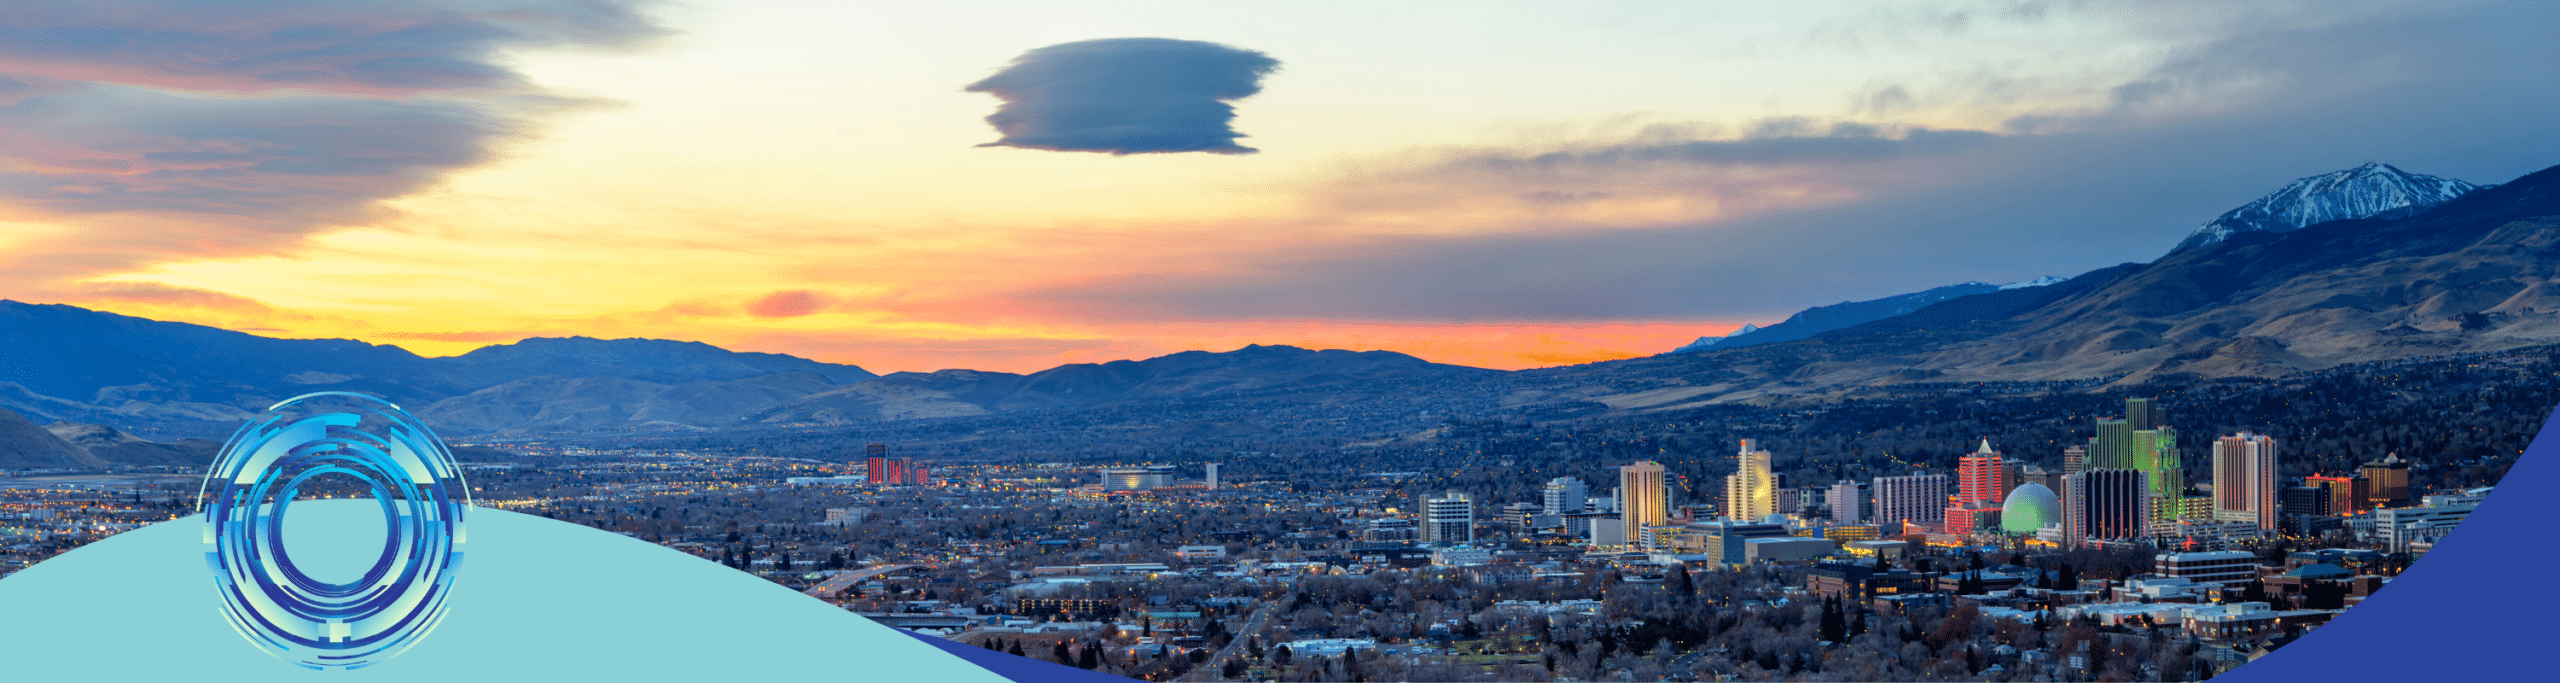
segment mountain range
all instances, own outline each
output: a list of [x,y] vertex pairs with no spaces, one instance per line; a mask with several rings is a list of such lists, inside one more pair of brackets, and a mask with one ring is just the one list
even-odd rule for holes
[[[692,429],[763,424],[832,424],[1072,407],[1111,402],[1225,396],[1254,391],[1350,388],[1371,383],[1496,374],[1491,370],[1426,362],[1410,355],[1256,345],[1225,353],[1195,351],[1136,361],[1071,364],[1027,375],[962,369],[878,376],[861,368],[774,354],[727,351],[707,344],[651,339],[534,338],[445,358],[424,358],[395,347],[350,340],[274,339],[195,325],[150,320],[65,306],[0,301],[0,410],[72,423],[114,423],[166,436],[218,436],[273,402],[317,390],[354,390],[383,395],[453,433]],[[118,458],[133,465],[153,458]]]
[[2505,349],[2560,341],[2560,167],[2473,191],[2414,213],[2388,209],[2374,217],[2322,222],[2290,230],[2244,230],[2173,251],[2156,262],[2107,267],[2053,284],[1956,297],[1901,315],[1821,333],[1793,343],[1675,355],[1725,370],[1734,387],[1750,386],[1749,395],[1835,393],[1843,388],[1916,381],[2041,381],[2111,377],[2135,383],[2167,375],[2272,376],[2351,362]]
[[2054,284],[2063,280],[2057,277],[2046,277],[2005,285],[1969,282],[1872,300],[1847,302],[1810,308],[1797,313],[1783,321],[1765,328],[1747,325],[1723,337],[1703,337],[1690,344],[1674,349],[1673,353],[1680,353],[1732,348],[1809,338],[1819,334],[1914,312],[1931,304],[1971,295]]
[[[2360,361],[2503,349],[2560,341],[2560,167],[2485,187],[2372,165],[2304,179],[2224,216],[2160,259],[2004,286],[1976,283],[1810,309],[1768,328],[1745,330],[1658,356],[1513,372],[1435,364],[1405,354],[1256,346],[1220,353],[1195,351],[1142,360],[1073,364],[1027,374],[958,369],[877,376],[858,367],[667,340],[530,339],[439,359],[351,340],[288,340],[53,305],[0,302],[0,409],[57,424],[48,430],[23,417],[0,427],[0,469],[11,463],[145,462],[197,457],[209,448],[140,440],[220,435],[275,400],[315,390],[346,389],[385,395],[453,434],[614,432],[842,424],[1127,406],[1184,421],[1183,407],[1246,398],[1273,407],[1392,394],[1439,406],[1563,417],[1726,403],[1820,400],[1912,383],[2097,379],[2131,383],[2178,376],[2272,376]],[[2295,225],[2320,216],[2352,217]]]

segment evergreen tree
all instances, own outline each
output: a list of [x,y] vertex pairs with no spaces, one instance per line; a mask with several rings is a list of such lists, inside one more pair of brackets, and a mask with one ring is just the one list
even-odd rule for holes
[[1091,670],[1096,669],[1100,666],[1099,643],[1089,642],[1082,647],[1075,664],[1080,668]]
[[1010,643],[1007,649],[1007,653],[1014,656],[1024,656],[1024,652],[1021,646],[1021,642],[1017,640]]
[[1847,641],[1847,624],[1836,599],[1825,599],[1822,604],[1819,627],[1822,640],[1838,643]]
[[2079,578],[2075,568],[2070,564],[2066,562],[2061,564],[2058,578],[2055,585],[2055,589],[2067,591],[2078,590]]
[[1075,665],[1076,661],[1063,639],[1054,643],[1053,652],[1053,657],[1058,663],[1071,666]]

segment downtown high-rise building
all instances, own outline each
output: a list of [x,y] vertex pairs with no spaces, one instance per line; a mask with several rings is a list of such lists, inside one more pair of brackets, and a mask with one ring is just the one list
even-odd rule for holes
[[2065,447],[2063,454],[2063,466],[2059,474],[2065,475],[2075,474],[2086,468],[2088,449],[2087,445],[2073,445]]
[[1856,525],[1866,523],[1874,518],[1874,505],[1869,483],[1844,480],[1833,484],[1827,496],[1832,521],[1839,525]]
[[1730,519],[1749,522],[1756,522],[1779,511],[1778,494],[1769,451],[1755,449],[1753,440],[1745,439],[1740,441],[1740,447],[1736,457],[1737,471],[1725,478],[1725,485],[1723,515]]
[[2280,526],[2283,532],[2298,535],[2307,533],[2309,529],[2308,519],[2327,516],[2329,507],[2328,488],[2308,485],[2283,487],[2277,489],[2280,502]]
[[1208,490],[1213,491],[1218,489],[1219,481],[1218,474],[1219,464],[1213,462],[1204,464],[1204,490]]
[[1576,477],[1558,477],[1547,482],[1543,488],[1543,506],[1545,514],[1554,515],[1564,515],[1584,512],[1587,495],[1587,488],[1583,481]]
[[867,444],[867,483],[876,485],[887,483],[886,455],[887,445],[876,444]]
[[2324,515],[2344,515],[2353,514],[2365,509],[2368,504],[2368,481],[2360,475],[2346,475],[2324,476],[2315,475],[2305,478],[2305,484],[2322,487],[2328,490],[2327,497],[2330,506]]
[[2128,398],[2123,418],[2096,420],[2096,434],[2089,442],[2084,470],[2109,469],[2135,470],[2144,473],[2147,495],[2163,500],[2147,502],[2146,506],[2156,521],[2174,521],[2179,506],[2167,500],[2183,496],[2186,487],[2175,429],[2164,423],[2165,415],[2149,398]]
[[2409,469],[2407,463],[2397,457],[2396,453],[2391,453],[2383,460],[2365,463],[2359,471],[2367,481],[2367,500],[2360,507],[2405,505],[2410,501],[2408,482]]
[[2276,530],[2282,517],[2281,501],[2278,497],[2277,467],[2278,443],[2271,437],[2243,432],[2215,439],[2213,449],[2213,476],[2214,520],[2255,523],[2263,530]]
[[1993,525],[2007,491],[2013,487],[2014,471],[2008,465],[2001,454],[1993,450],[1986,437],[1976,452],[1960,455],[1957,472],[1957,495],[1948,504],[1942,518],[1945,533],[1964,534]]
[[1885,535],[1896,534],[1896,525],[1907,522],[1938,531],[1942,526],[1951,481],[1945,474],[1914,474],[1901,476],[1876,477],[1873,481],[1874,523],[1884,527]]
[[1616,500],[1629,533],[1634,534],[1646,527],[1667,524],[1669,505],[1663,465],[1647,460],[1620,467],[1620,484]]
[[1433,544],[1452,545],[1474,542],[1474,511],[1471,497],[1463,492],[1449,491],[1440,497],[1427,499],[1424,508],[1423,540]]
[[2013,479],[2016,471],[2009,466],[2001,453],[1994,451],[1986,438],[1981,441],[1977,451],[1960,456],[1957,475],[1958,491],[1955,503],[1962,504],[1984,503],[1996,505],[2001,502],[2009,490],[2015,486]]
[[2143,538],[2148,535],[2152,499],[2147,490],[2147,478],[2142,471],[2128,469],[2091,469],[2069,477],[2068,491],[2063,498],[2065,547],[2077,547],[2086,540]]

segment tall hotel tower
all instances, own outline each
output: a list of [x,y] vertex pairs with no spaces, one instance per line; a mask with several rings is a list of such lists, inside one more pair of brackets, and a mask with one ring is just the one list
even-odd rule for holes
[[1737,472],[1725,478],[1725,516],[1738,521],[1757,522],[1777,511],[1776,488],[1771,465],[1771,454],[1764,450],[1755,450],[1753,440],[1741,440],[1737,460]]
[[1663,465],[1647,460],[1620,467],[1620,491],[1617,503],[1623,514],[1624,523],[1630,534],[1640,529],[1666,524],[1668,517],[1668,504]]
[[2281,517],[2276,480],[2278,444],[2272,437],[2243,432],[2217,439],[2213,447],[2214,517],[2217,521],[2243,521],[2255,523],[2262,529],[2275,530]]

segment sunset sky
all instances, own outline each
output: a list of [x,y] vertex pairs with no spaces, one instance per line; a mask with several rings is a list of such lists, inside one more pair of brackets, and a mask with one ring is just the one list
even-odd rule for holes
[[1975,280],[2001,283],[2155,258],[2202,222],[2296,178],[2374,162],[2487,184],[2560,163],[2557,12],[2548,3],[2419,3],[961,2],[490,0],[16,0],[0,5],[0,296],[289,337],[349,337],[441,356],[534,336],[656,337],[856,364],[877,372],[962,368],[1013,371],[1258,343],[1401,351],[1436,361],[1512,369],[1648,355],[1807,307]]

